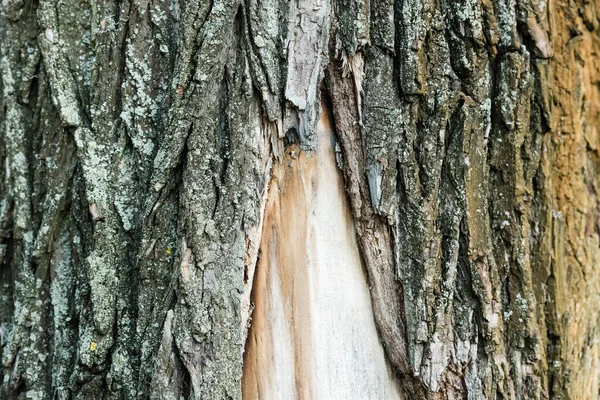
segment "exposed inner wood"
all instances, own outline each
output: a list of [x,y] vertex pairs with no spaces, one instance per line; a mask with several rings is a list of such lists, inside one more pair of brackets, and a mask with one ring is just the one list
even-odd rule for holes
[[246,351],[243,375],[243,395],[245,399],[315,399],[332,398],[363,399],[368,398],[401,399],[397,383],[387,363],[376,330],[370,297],[341,176],[336,165],[329,110],[323,110],[318,126],[318,150],[309,154],[300,151],[296,145],[288,146],[281,164],[274,165],[264,219],[259,262],[256,269],[252,297],[255,306]]

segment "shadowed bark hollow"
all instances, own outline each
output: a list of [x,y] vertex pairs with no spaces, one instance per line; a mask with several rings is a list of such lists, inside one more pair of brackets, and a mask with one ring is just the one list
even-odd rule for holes
[[0,5],[0,399],[94,399],[594,399],[600,397],[600,68],[599,1],[591,0],[126,0],[112,1],[4,0]]

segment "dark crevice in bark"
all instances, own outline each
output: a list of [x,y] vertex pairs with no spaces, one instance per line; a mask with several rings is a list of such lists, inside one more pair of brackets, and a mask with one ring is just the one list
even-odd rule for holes
[[[1,6],[0,194],[0,331],[3,361],[0,397],[12,398],[42,392],[42,397],[122,397],[136,390],[145,397],[153,380],[169,373],[152,369],[169,308],[176,311],[174,333],[185,352],[179,354],[184,397],[237,397],[235,372],[242,364],[235,295],[249,274],[240,261],[243,237],[260,218],[253,194],[265,185],[263,173],[263,135],[276,137],[277,126],[290,134],[282,140],[287,147],[305,133],[284,125],[288,81],[309,57],[289,52],[302,38],[295,3],[208,2],[152,3],[73,4],[72,9],[55,2],[7,0]],[[598,379],[587,360],[597,358],[595,319],[598,243],[597,69],[593,67],[598,21],[593,6],[543,2],[345,1],[321,4],[332,9],[335,28],[329,52],[327,105],[333,110],[336,136],[343,158],[343,173],[365,268],[372,288],[373,308],[386,354],[410,393],[417,397],[528,397],[548,398],[585,397],[583,381]],[[189,283],[179,260],[182,234],[190,247]],[[107,200],[95,217],[94,188],[105,180],[99,191]],[[199,351],[209,360],[200,372],[188,368]],[[57,281],[69,287],[65,294],[51,292]],[[94,257],[107,276],[88,266]],[[455,241],[459,241],[459,261],[453,262]],[[51,368],[50,363],[63,363],[68,372]],[[38,334],[39,325],[58,325]]]

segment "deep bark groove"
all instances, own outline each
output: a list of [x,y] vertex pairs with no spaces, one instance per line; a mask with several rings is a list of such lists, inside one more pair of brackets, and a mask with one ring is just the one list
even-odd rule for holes
[[[384,354],[395,375],[361,386],[394,394],[396,379],[407,398],[448,399],[596,399],[600,382],[599,275],[600,251],[599,153],[600,45],[599,1],[483,0],[299,0],[121,1],[79,2],[4,0],[0,6],[0,340],[1,352],[0,399],[240,398],[246,390],[269,387],[244,361],[253,360],[246,352],[274,329],[264,317],[266,293],[251,293],[267,257],[260,253],[278,243],[277,254],[285,259],[300,248],[297,243],[266,242],[274,220],[269,182],[299,174],[326,151],[333,150],[343,178],[351,227],[368,281],[373,318]],[[295,356],[306,351],[293,374],[296,396],[309,399],[328,386],[311,374],[307,336],[315,333],[292,329],[298,340]],[[285,198],[288,217],[313,204],[300,190],[295,198]],[[288,315],[296,316],[307,299],[290,296]],[[334,147],[323,147],[322,130],[333,129]],[[297,240],[313,249],[309,232]],[[298,268],[315,267],[298,261]]]

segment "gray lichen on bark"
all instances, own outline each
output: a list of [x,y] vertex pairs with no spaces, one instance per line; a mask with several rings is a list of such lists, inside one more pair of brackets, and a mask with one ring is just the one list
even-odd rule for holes
[[316,129],[323,103],[332,109],[342,172],[371,293],[374,316],[387,357],[408,396],[419,398],[584,398],[597,395],[598,371],[598,241],[598,68],[593,65],[600,43],[597,37],[599,7],[594,1],[557,4],[534,0],[428,1],[401,0],[269,1],[260,0],[79,2],[4,0],[0,6],[0,330],[2,361],[1,398],[240,398],[242,368],[251,304],[247,303],[259,250],[262,215],[272,162],[280,162],[283,146],[297,140],[304,151],[318,151]]

